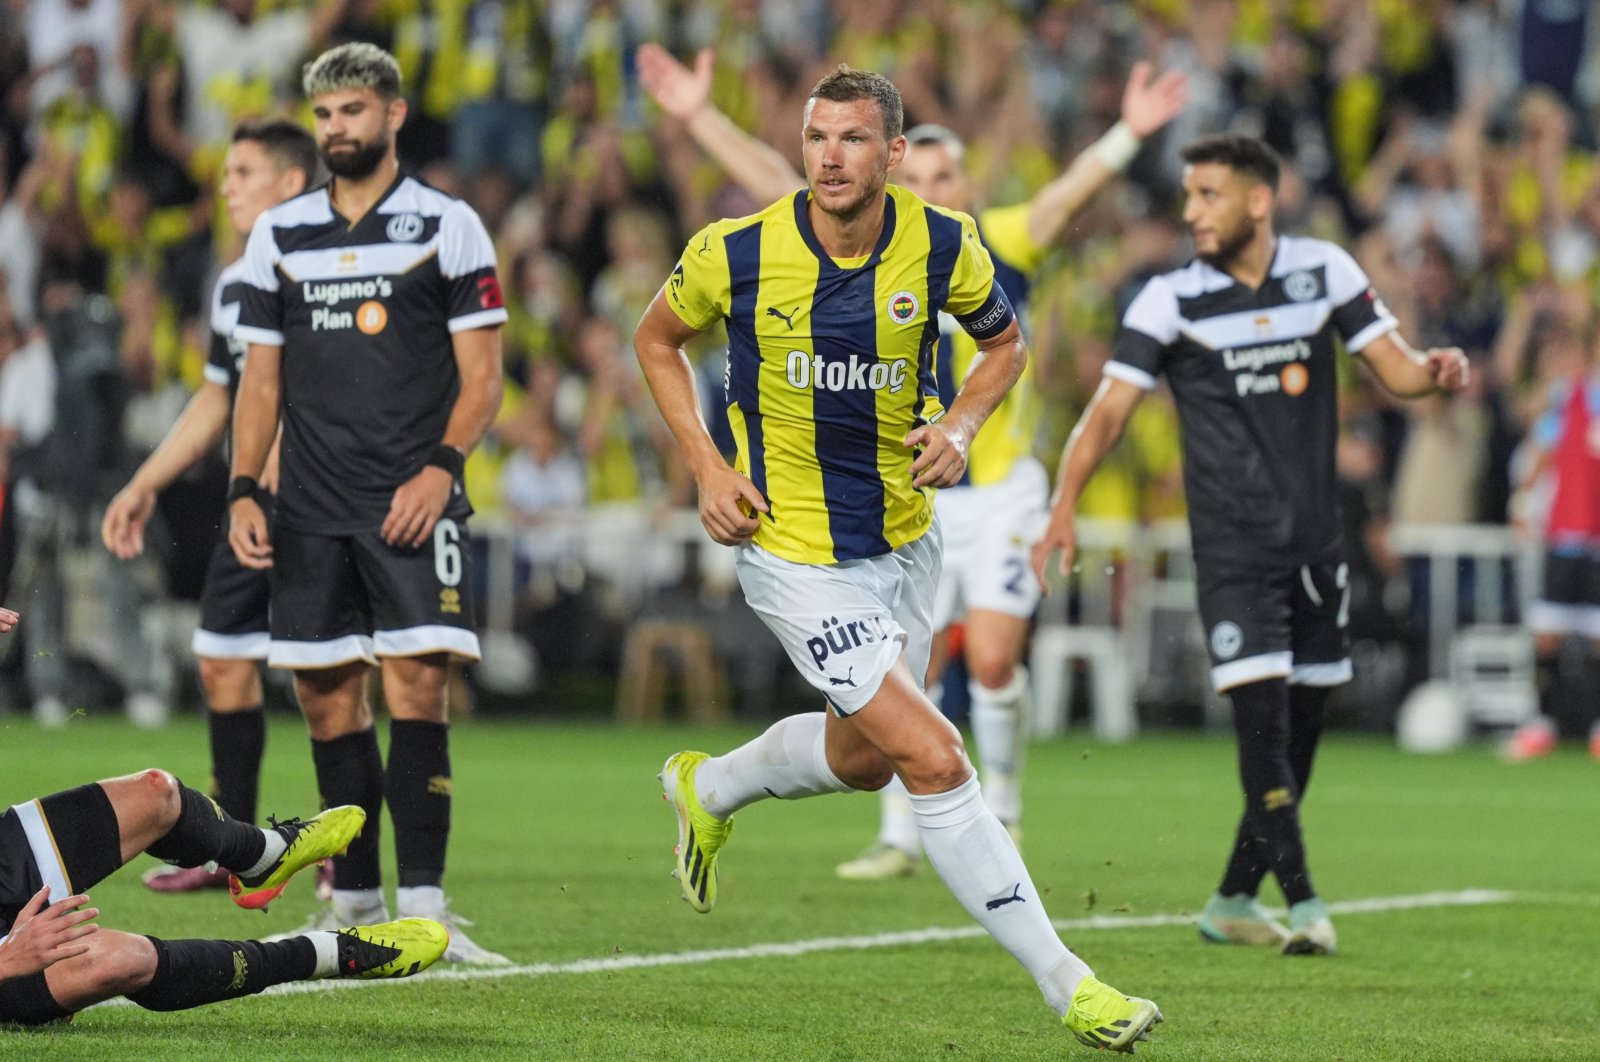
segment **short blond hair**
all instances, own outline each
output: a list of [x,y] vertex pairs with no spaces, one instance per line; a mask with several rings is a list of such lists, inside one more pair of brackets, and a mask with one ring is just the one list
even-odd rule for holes
[[401,96],[401,70],[395,57],[376,45],[365,42],[350,42],[328,50],[304,66],[302,81],[303,92],[308,98],[331,91],[370,88],[386,99],[393,100]]

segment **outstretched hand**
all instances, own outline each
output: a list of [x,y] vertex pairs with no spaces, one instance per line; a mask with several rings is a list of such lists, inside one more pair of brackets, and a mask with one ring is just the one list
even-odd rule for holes
[[686,121],[709,102],[715,53],[710,48],[702,49],[696,56],[693,69],[687,67],[658,44],[649,43],[640,46],[637,52],[637,66],[640,82],[668,115]]
[[20,621],[20,615],[14,611],[0,607],[0,633],[9,633]]
[[47,906],[50,887],[45,884],[23,907],[12,924],[9,934],[0,944],[0,981],[30,976],[42,972],[58,962],[87,952],[90,946],[81,939],[99,930],[91,921],[99,915],[98,909],[85,906],[88,901],[87,895],[74,895]]
[[1155,133],[1182,112],[1189,100],[1189,88],[1187,76],[1181,71],[1171,70],[1156,78],[1153,65],[1147,61],[1139,61],[1132,68],[1123,95],[1120,116],[1131,132],[1142,139]]

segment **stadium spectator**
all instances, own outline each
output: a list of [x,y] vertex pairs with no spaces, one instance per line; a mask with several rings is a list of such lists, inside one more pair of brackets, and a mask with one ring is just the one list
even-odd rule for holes
[[[507,320],[489,237],[471,208],[400,173],[394,140],[408,113],[396,60],[372,44],[346,44],[308,64],[303,78],[331,182],[262,214],[247,244],[240,314],[234,335],[250,345],[234,414],[229,540],[244,568],[272,571],[269,665],[294,669],[296,692],[310,729],[319,790],[327,803],[362,806],[372,824],[350,853],[334,861],[333,921],[363,923],[385,913],[375,821],[386,798],[395,825],[399,912],[433,918],[451,927],[449,960],[504,966],[509,960],[474,943],[446,904],[442,884],[452,808],[446,688],[450,661],[479,658],[470,568],[469,505],[461,482],[466,456],[491,426],[503,396],[499,327]],[[391,719],[388,768],[384,768],[366,692],[368,669],[379,666]],[[282,412],[278,499],[271,531],[256,496]]]
[[[9,499],[17,527],[17,556],[12,587],[13,599],[29,601],[37,620],[24,630],[25,672],[36,721],[45,726],[61,726],[69,719],[68,617],[89,603],[69,599],[65,564],[86,538],[92,512],[107,498],[112,477],[120,475],[121,447],[120,422],[127,396],[121,371],[121,318],[105,296],[85,294],[77,283],[48,275],[40,299],[42,323],[14,363],[9,402],[10,424],[32,443],[18,458]],[[155,694],[154,656],[138,622],[114,626],[115,669],[123,687],[125,713],[136,726],[153,727],[164,724],[169,706]],[[102,605],[137,615],[140,589],[125,573],[106,570]]]
[[500,441],[514,447],[503,473],[502,492],[508,513],[520,532],[518,536],[519,587],[532,583],[536,598],[549,600],[559,579],[567,578],[570,567],[576,562],[580,547],[578,520],[589,495],[584,461],[564,435],[556,421],[555,405],[562,376],[560,366],[548,359],[539,359],[531,366],[527,396],[518,411],[495,428]]
[[[310,5],[285,5],[262,15],[257,0],[221,0],[215,6],[171,0],[131,0],[135,17],[145,16],[177,44],[174,57],[183,72],[182,121],[165,115],[166,126],[177,132],[178,140],[161,146],[199,175],[214,172],[227,146],[230,131],[241,119],[271,114],[279,100],[290,99],[292,75],[301,57],[327,40],[334,28],[345,19],[352,0],[328,0]],[[168,101],[176,107],[177,93]]]
[[[658,404],[696,478],[703,524],[715,542],[740,547],[735,563],[745,596],[828,707],[783,719],[753,741],[719,757],[684,750],[667,759],[660,777],[678,820],[677,877],[691,906],[708,913],[716,899],[716,862],[737,810],[761,800],[880,788],[897,774],[905,782],[927,858],[964,908],[1027,970],[1067,1029],[1090,1047],[1130,1050],[1162,1016],[1153,1002],[1124,996],[1101,982],[1057,937],[1018,850],[984,801],[958,732],[924,694],[942,539],[926,488],[954,486],[965,474],[971,440],[1022,374],[1027,346],[971,217],[931,207],[911,192],[885,183],[906,155],[901,97],[886,77],[840,66],[812,88],[801,131],[809,187],[785,196],[753,218],[713,223],[693,238],[639,326],[634,345]],[[725,463],[700,417],[695,376],[681,348],[720,319],[731,335],[727,396],[739,450],[735,468]],[[926,341],[940,311],[949,311],[983,351],[948,411],[916,381],[932,372]]]
[[652,506],[686,503],[689,495],[689,475],[671,443],[671,437],[651,403],[634,364],[624,360],[621,330],[608,318],[591,317],[578,329],[577,360],[586,373],[581,423],[576,440],[588,470],[588,500],[591,505],[625,502],[645,502]]
[[25,171],[26,176],[8,187],[0,165],[0,246],[6,250],[0,269],[0,289],[20,327],[29,328],[34,324],[40,250],[36,197],[42,169],[36,166]]
[[[54,394],[56,375],[54,360],[41,332],[23,328],[4,297],[0,297],[0,503],[5,549],[0,561],[0,590],[10,598],[20,522],[18,508],[25,505],[39,506],[38,491],[30,465],[53,428],[55,416]],[[64,708],[46,702],[44,714],[52,721],[64,715]]]
[[[242,568],[224,536],[217,536],[201,594],[201,620],[192,642],[206,699],[212,781],[218,805],[239,822],[257,821],[257,791],[266,731],[259,663],[268,656],[268,574]],[[143,554],[146,525],[156,511],[157,495],[207,454],[227,430],[247,348],[232,337],[243,295],[243,259],[224,267],[215,284],[205,379],[165,438],[106,507],[101,526],[102,541],[112,554],[125,562]],[[304,192],[318,172],[315,142],[303,128],[282,121],[237,126],[223,168],[221,191],[236,236],[245,238],[264,209]],[[158,870],[144,876],[145,883],[156,891],[177,892],[227,885],[226,872],[195,867]],[[275,452],[269,456],[260,502],[269,513],[278,472]]]
[[[1541,757],[1553,751],[1563,731],[1585,734],[1592,754],[1600,760],[1600,717],[1595,714],[1595,690],[1600,678],[1600,495],[1600,455],[1595,444],[1600,431],[1600,345],[1590,328],[1578,328],[1558,318],[1547,318],[1537,342],[1542,375],[1548,380],[1541,409],[1527,440],[1516,506],[1519,521],[1537,528],[1543,549],[1543,586],[1525,617],[1534,636],[1539,713],[1515,732],[1504,751],[1513,762]],[[1562,649],[1567,640],[1582,640],[1586,650],[1578,668],[1563,668]]]
[[[1348,569],[1344,561],[1333,460],[1337,435],[1335,338],[1363,359],[1383,386],[1400,398],[1461,389],[1467,382],[1467,358],[1458,348],[1414,350],[1396,332],[1397,324],[1348,253],[1322,240],[1275,235],[1273,218],[1280,164],[1260,139],[1221,134],[1185,146],[1185,218],[1194,239],[1197,260],[1150,280],[1129,307],[1102,382],[1063,451],[1049,528],[1033,549],[1033,567],[1042,584],[1052,554],[1060,549],[1062,572],[1069,570],[1075,550],[1075,508],[1084,486],[1117,440],[1139,401],[1166,375],[1177,402],[1184,433],[1185,473],[1202,621],[1207,629],[1214,687],[1232,700],[1245,809],[1221,885],[1200,914],[1200,932],[1212,941],[1281,946],[1285,954],[1330,954],[1338,947],[1334,928],[1307,869],[1297,807],[1309,780],[1330,689],[1350,680],[1347,611]],[[1268,871],[1276,877],[1290,906],[1287,930],[1266,913],[1256,896]]]
[[[1542,3],[1530,22],[1518,2],[1276,4],[935,0],[856,11],[828,0],[658,5],[636,0],[423,4],[350,0],[328,22],[328,41],[367,40],[399,50],[413,105],[403,136],[423,130],[423,111],[437,116],[430,142],[403,140],[400,153],[429,181],[451,179],[477,203],[483,167],[499,164],[517,185],[535,135],[539,174],[510,217],[541,205],[550,233],[513,221],[497,234],[506,275],[535,260],[541,277],[578,278],[538,287],[540,327],[507,338],[507,373],[519,379],[530,354],[570,360],[579,322],[609,309],[588,298],[612,262],[609,218],[642,209],[668,220],[671,245],[709,221],[758,209],[643,99],[633,44],[655,40],[679,52],[717,48],[712,101],[796,165],[791,121],[831,42],[880,52],[961,136],[978,202],[1017,202],[1034,194],[1115,118],[1118,89],[1133,55],[1191,72],[1194,101],[1168,142],[1225,128],[1264,134],[1308,179],[1284,175],[1281,224],[1357,247],[1368,224],[1389,232],[1404,270],[1414,270],[1429,240],[1444,241],[1457,276],[1447,323],[1509,334],[1518,322],[1497,316],[1549,281],[1595,283],[1600,190],[1592,160],[1597,80],[1536,73],[1534,62],[1592,69],[1595,18],[1580,5]],[[206,78],[220,99],[195,99],[182,26],[193,21],[220,26],[215,39],[253,40],[270,26],[317,25],[333,6],[306,0],[54,0],[29,4],[0,4],[0,143],[8,193],[0,208],[0,259],[21,321],[35,318],[41,277],[66,279],[129,308],[156,286],[159,303],[126,338],[141,373],[155,369],[156,392],[131,387],[130,450],[155,441],[180,408],[164,392],[200,383],[207,269],[232,257],[227,224],[208,186],[235,117],[295,114],[288,76],[308,48],[231,49],[279,72],[274,77]],[[1168,216],[1181,165],[1173,150],[1141,152],[1117,193],[1074,221],[1067,249],[1042,265],[1032,302],[1036,352],[1108,343],[1126,258],[1121,234],[1142,232]],[[1485,376],[1484,406],[1492,423],[1481,479],[1483,518],[1501,521],[1516,409],[1531,373]],[[1047,452],[1054,455],[1086,398],[1069,371],[1038,375]],[[1382,461],[1369,493],[1384,512],[1411,413],[1380,402]],[[145,231],[110,224],[117,177],[133,176],[149,206]],[[1414,146],[1386,193],[1370,194],[1369,170],[1385,168],[1411,114]],[[1170,511],[1170,500],[1149,492],[1160,477],[1135,480],[1116,512]],[[1482,135],[1477,163],[1465,163],[1452,131],[1470,114]],[[40,28],[57,41],[45,66],[29,66],[29,32]],[[1177,429],[1169,409],[1147,402],[1138,414],[1169,436]],[[100,644],[95,624],[73,624],[79,656]],[[173,504],[169,520],[207,526],[207,512]],[[191,127],[202,109],[217,134],[200,146]],[[509,112],[540,115],[545,125],[517,120],[508,134],[501,119]],[[495,24],[503,31],[493,55],[482,46]],[[139,196],[118,187],[117,216]],[[1477,187],[1476,221],[1462,219]],[[1398,305],[1402,292],[1385,281],[1378,284]]]
[[[941,684],[946,657],[945,629],[959,621],[964,626],[974,742],[984,774],[985,800],[1013,837],[1020,842],[1028,676],[1020,664],[1039,593],[1027,578],[1027,546],[1047,508],[1048,474],[1032,453],[1040,415],[1032,372],[1026,369],[972,444],[968,470],[959,483],[939,492],[936,501],[946,553],[934,600],[934,638],[927,679],[932,689]],[[1131,161],[1142,143],[1182,110],[1187,87],[1179,74],[1157,79],[1147,63],[1134,67],[1123,97],[1119,124],[1026,203],[978,211],[962,140],[943,126],[912,127],[896,181],[936,207],[974,213],[980,240],[997,265],[997,277],[1017,312],[1025,317],[1031,285],[1045,257],[1078,212]],[[638,59],[647,89],[756,199],[773,199],[793,192],[806,183],[776,152],[741,132],[711,104],[711,73],[703,52],[692,71],[656,46],[642,48]],[[903,783],[897,777],[884,787],[879,835],[866,852],[836,868],[847,879],[873,880],[915,873],[920,863],[916,824]],[[949,407],[973,365],[978,349],[951,320],[941,320],[935,372],[940,402]]]
[[38,0],[27,5],[27,38],[31,105],[36,113],[42,113],[63,96],[82,86],[86,71],[88,84],[99,97],[110,100],[115,114],[125,120],[131,108],[131,90],[126,71],[122,69],[124,10],[123,0]]

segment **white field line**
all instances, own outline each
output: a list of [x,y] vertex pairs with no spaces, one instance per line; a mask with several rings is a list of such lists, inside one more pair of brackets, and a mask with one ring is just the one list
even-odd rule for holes
[[[798,956],[825,952],[858,951],[969,939],[986,935],[981,926],[971,925],[956,927],[939,927],[857,936],[828,937],[736,947],[638,955],[617,955],[555,963],[537,963],[498,967],[436,968],[416,977],[397,981],[325,980],[285,984],[266,990],[265,995],[298,994],[388,985],[488,980],[618,972],[637,969],[710,964],[715,962]],[[1332,914],[1350,915],[1433,908],[1503,904],[1516,901],[1520,894],[1500,890],[1471,889],[1356,900],[1328,905]],[[1095,915],[1082,918],[1054,920],[1055,927],[1064,933],[1194,925],[1194,914],[1155,914],[1151,915]]]

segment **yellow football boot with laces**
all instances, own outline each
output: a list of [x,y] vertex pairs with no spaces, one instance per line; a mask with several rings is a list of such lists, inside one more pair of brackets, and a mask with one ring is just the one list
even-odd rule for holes
[[718,820],[703,809],[696,793],[694,779],[699,766],[711,757],[706,753],[694,751],[680,751],[667,760],[658,778],[662,782],[664,798],[672,805],[677,818],[678,830],[674,876],[678,878],[684,897],[697,912],[708,913],[715,904],[717,896],[717,856],[732,830],[732,818]]
[[1086,976],[1076,990],[1067,1013],[1062,1019],[1063,1023],[1079,1042],[1091,1048],[1133,1054],[1137,1041],[1149,1039],[1149,1030],[1165,1019],[1155,1003],[1147,999],[1126,996],[1091,976]]

